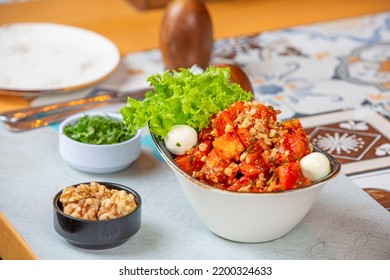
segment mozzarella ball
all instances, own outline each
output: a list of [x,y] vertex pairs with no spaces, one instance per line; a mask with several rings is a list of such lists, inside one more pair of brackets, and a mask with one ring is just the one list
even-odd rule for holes
[[189,149],[196,145],[198,140],[198,136],[195,129],[187,125],[174,125],[164,139],[165,144],[168,150],[172,153],[176,155],[183,155]]
[[323,178],[330,173],[331,170],[330,165],[329,159],[323,154],[318,152],[314,152],[307,155],[300,160],[300,165],[302,172],[303,175],[307,178],[313,181],[316,181]]

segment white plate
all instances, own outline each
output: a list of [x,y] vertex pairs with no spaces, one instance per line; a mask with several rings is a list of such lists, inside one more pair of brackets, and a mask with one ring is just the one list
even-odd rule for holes
[[120,53],[117,47],[108,39],[94,32],[76,27],[49,23],[20,23],[0,26],[0,94],[34,96],[51,93],[59,93],[89,86],[102,80],[108,76],[118,67],[120,60]]

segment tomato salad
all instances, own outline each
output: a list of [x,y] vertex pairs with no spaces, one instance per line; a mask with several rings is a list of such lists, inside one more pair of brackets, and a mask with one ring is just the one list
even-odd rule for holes
[[231,191],[246,192],[274,192],[292,189],[310,185],[313,181],[303,176],[299,161],[305,156],[311,153],[312,149],[309,140],[299,120],[295,119],[278,122],[277,117],[280,111],[256,101],[245,102],[239,101],[232,104],[225,110],[213,115],[208,127],[203,129],[199,132],[197,145],[188,150],[184,155],[176,155],[175,161],[179,167],[194,178],[218,188]]

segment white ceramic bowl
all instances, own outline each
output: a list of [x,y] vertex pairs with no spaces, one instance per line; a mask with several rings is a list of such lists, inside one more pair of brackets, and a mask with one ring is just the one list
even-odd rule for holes
[[163,141],[158,139],[152,134],[153,140],[159,152],[174,172],[174,173],[191,205],[199,217],[208,228],[212,232],[224,238],[235,241],[251,243],[260,242],[265,242],[279,238],[291,231],[305,216],[312,206],[315,200],[326,183],[339,174],[340,168],[340,163],[328,154],[324,153],[329,159],[331,163],[331,173],[321,180],[310,186],[277,193],[244,193],[234,192],[218,189],[193,178],[180,169],[173,160],[173,156],[166,148]]
[[139,157],[141,150],[141,131],[138,131],[134,137],[126,141],[116,144],[98,145],[82,143],[71,139],[65,135],[63,131],[65,126],[74,124],[82,117],[86,115],[99,115],[108,116],[122,121],[122,116],[116,113],[96,112],[91,112],[89,113],[82,113],[70,117],[61,122],[59,129],[59,151],[61,156],[73,167],[78,170],[90,173],[110,173],[119,171],[126,168]]

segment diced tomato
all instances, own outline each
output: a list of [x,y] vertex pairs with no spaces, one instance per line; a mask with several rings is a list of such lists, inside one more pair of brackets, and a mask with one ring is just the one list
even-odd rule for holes
[[212,130],[214,129],[211,124],[209,126],[205,128],[200,131],[198,137],[200,142],[206,141],[209,140],[214,140],[215,137],[211,134]]
[[213,125],[214,127],[217,131],[219,136],[223,135],[226,132],[232,132],[234,127],[234,123],[232,119],[231,119],[228,111],[221,111],[216,117]]
[[213,183],[222,183],[224,178],[226,177],[225,173],[224,172],[225,168],[228,167],[231,162],[232,161],[225,161],[219,158],[215,150],[212,150],[208,155],[205,160],[205,164],[203,166],[201,170],[201,172],[206,179]]
[[204,160],[209,153],[211,149],[211,141],[204,141],[183,155],[177,155],[175,159],[176,164],[184,171],[188,174],[192,175],[193,171],[198,171],[202,168],[204,164]]
[[245,187],[253,184],[253,180],[248,177],[244,176],[243,176],[234,183],[229,187],[228,186],[227,190],[232,191],[237,191],[243,187]]
[[309,153],[308,149],[303,140],[294,135],[287,135],[286,140],[286,141],[291,152],[294,156],[296,160],[299,160],[307,154]]
[[276,168],[276,175],[279,181],[279,184],[283,191],[284,190],[288,190],[294,188],[297,184],[298,179],[301,177],[300,167],[298,162],[292,162],[290,163],[286,163]]
[[227,110],[231,119],[232,120],[234,121],[237,117],[240,112],[242,112],[245,108],[244,102],[236,102],[232,104],[227,108]]
[[261,159],[261,155],[263,151],[258,142],[254,141],[253,140],[250,146],[246,151],[247,155],[246,154],[245,161],[248,163],[254,163],[256,160]]
[[192,157],[191,158],[191,162],[193,166],[192,171],[199,171],[205,163],[204,160],[211,150],[211,141],[204,141],[194,148],[191,153]]
[[192,155],[186,154],[182,155],[177,155],[175,159],[176,164],[186,173],[191,175],[192,173],[192,164],[190,159]]
[[268,106],[268,107],[263,104],[259,103],[257,103],[255,109],[256,107],[256,112],[253,116],[253,118],[261,119],[270,121],[271,122],[275,121],[277,117],[276,115],[276,111],[273,108],[273,107]]
[[289,133],[295,133],[293,132],[300,128],[301,126],[301,124],[299,120],[297,119],[288,119],[290,120],[286,120],[282,121],[282,125],[284,129],[287,129]]
[[280,146],[279,153],[277,157],[277,164],[281,164],[285,162],[293,162],[298,161],[303,157],[309,153],[310,153],[310,146],[306,145],[304,141],[294,135],[289,134],[284,136],[284,140],[282,144]]
[[224,160],[234,159],[238,160],[242,152],[246,150],[240,139],[236,133],[226,133],[221,136],[215,139],[212,144],[213,146],[213,150],[214,150],[220,159]]
[[303,141],[304,145],[309,148],[310,148],[308,136],[306,134],[302,125],[298,119],[290,119],[292,120],[287,120],[282,122],[282,125],[284,129],[287,129],[289,135],[290,134],[295,136],[298,138]]
[[253,137],[250,133],[248,129],[244,128],[238,128],[237,131],[237,133],[241,141],[246,148],[248,148],[251,144],[254,138]]
[[255,165],[247,163],[244,161],[239,164],[239,169],[241,173],[245,176],[252,178],[256,178],[259,175],[260,171]]

